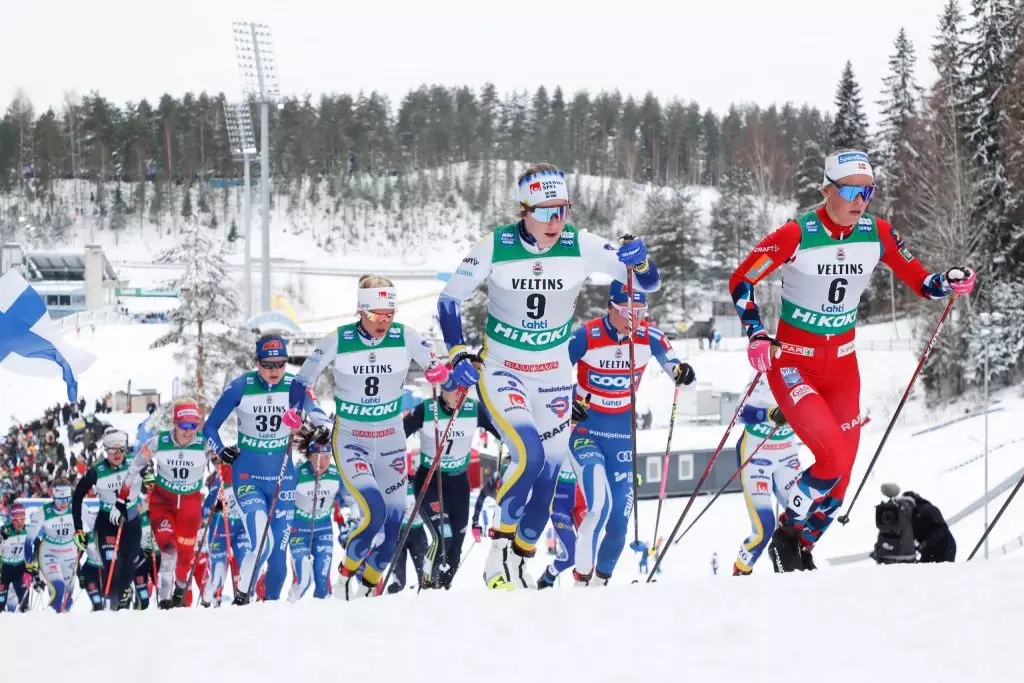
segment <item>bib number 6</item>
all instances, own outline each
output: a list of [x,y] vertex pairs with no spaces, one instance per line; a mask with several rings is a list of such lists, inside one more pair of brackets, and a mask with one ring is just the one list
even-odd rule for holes
[[846,285],[848,285],[848,280],[844,278],[835,278],[830,285],[827,297],[831,304],[841,304],[845,298],[846,292]]

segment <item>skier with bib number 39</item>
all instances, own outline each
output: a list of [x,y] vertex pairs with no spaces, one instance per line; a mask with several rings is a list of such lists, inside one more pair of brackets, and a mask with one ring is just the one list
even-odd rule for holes
[[[566,222],[571,206],[563,172],[549,163],[528,167],[518,180],[519,222],[499,227],[471,250],[449,281],[438,301],[439,320],[450,354],[454,378],[462,387],[477,384],[486,412],[511,450],[511,461],[496,498],[501,511],[483,576],[488,588],[511,590],[537,587],[526,571],[526,561],[536,553],[536,544],[546,525],[558,475],[569,449],[572,370],[568,349],[572,319],[578,293],[587,277],[599,271],[621,281],[631,276],[636,289],[655,292],[661,280],[640,238],[616,246],[591,233],[582,232]],[[488,287],[488,307],[482,372],[474,368],[463,337],[460,305],[486,280]]]
[[[857,150],[839,150],[826,157],[822,187],[823,205],[788,222],[761,240],[734,272],[729,283],[732,298],[749,339],[748,359],[755,370],[767,374],[769,386],[790,426],[815,455],[815,463],[799,476],[767,549],[776,572],[814,569],[811,551],[843,503],[859,443],[860,425],[860,382],[855,346],[855,325],[860,297],[879,261],[886,263],[896,276],[922,298],[935,299],[971,293],[976,273],[963,265],[940,273],[931,273],[912,255],[891,223],[865,212],[876,190],[868,155]],[[781,316],[774,340],[763,327],[753,293],[755,285],[778,268],[783,275]],[[771,347],[780,346],[777,358]]]

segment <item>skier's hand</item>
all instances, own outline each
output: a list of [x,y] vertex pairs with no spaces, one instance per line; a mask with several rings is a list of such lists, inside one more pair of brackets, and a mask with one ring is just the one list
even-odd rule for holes
[[447,380],[449,373],[448,367],[444,364],[436,361],[431,367],[424,371],[424,377],[429,383],[437,385],[443,384]]
[[113,507],[108,512],[108,517],[110,524],[117,526],[121,523],[122,517],[127,517],[127,507],[125,501],[118,499]]
[[637,552],[643,552],[643,544],[638,541],[634,541],[630,543],[630,549]]
[[462,387],[470,387],[476,385],[480,379],[480,372],[475,365],[482,362],[480,357],[465,351],[459,351],[451,357],[450,362],[452,369],[452,374],[457,384]]
[[571,411],[571,422],[576,423],[580,423],[586,421],[588,418],[588,410],[591,394],[588,393],[585,398],[581,399],[577,397],[574,397]]
[[72,541],[77,550],[81,552],[85,552],[87,547],[87,534],[82,530],[77,530],[74,535]]
[[691,385],[695,380],[695,373],[692,367],[687,363],[683,362],[675,365],[674,381],[677,386],[684,385]]
[[472,535],[475,543],[480,543],[482,540],[482,527],[474,525],[472,528]]
[[767,415],[768,419],[774,423],[778,427],[786,426],[787,421],[780,407],[774,407],[769,409]]
[[236,461],[240,454],[239,448],[235,445],[231,446],[227,446],[223,448],[218,452],[217,457],[220,462],[227,465],[231,465]]
[[647,268],[647,252],[645,242],[640,238],[635,238],[628,234],[619,239],[622,243],[617,252],[617,256],[620,262],[629,268],[635,269],[638,272],[644,272]]
[[951,293],[958,295],[965,295],[971,293],[975,284],[976,272],[965,266],[952,267],[943,274],[943,281],[944,289],[948,288]]
[[761,373],[765,373],[770,370],[773,353],[773,346],[777,345],[776,341],[768,335],[765,331],[761,330],[752,335],[749,340],[747,353],[749,362],[755,371]]
[[25,564],[25,571],[34,579],[38,574],[38,565],[33,561],[30,562],[26,561]]
[[289,428],[293,430],[299,429],[302,424],[302,420],[298,412],[295,408],[289,408],[282,417],[282,422]]

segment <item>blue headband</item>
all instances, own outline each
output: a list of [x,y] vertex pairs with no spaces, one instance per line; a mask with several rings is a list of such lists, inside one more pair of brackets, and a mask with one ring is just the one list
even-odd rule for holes
[[[629,301],[626,285],[622,282],[616,280],[612,282],[609,288],[608,299],[609,304],[625,305]],[[646,305],[647,302],[646,293],[638,289],[634,288],[633,293],[633,302]]]

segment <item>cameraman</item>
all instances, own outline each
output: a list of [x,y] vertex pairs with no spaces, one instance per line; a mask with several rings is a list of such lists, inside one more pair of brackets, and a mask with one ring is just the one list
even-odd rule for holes
[[918,561],[923,563],[946,562],[954,562],[956,554],[956,542],[939,509],[929,501],[912,491],[908,491],[902,494],[915,502],[913,514],[911,519],[914,537],[920,557]]

